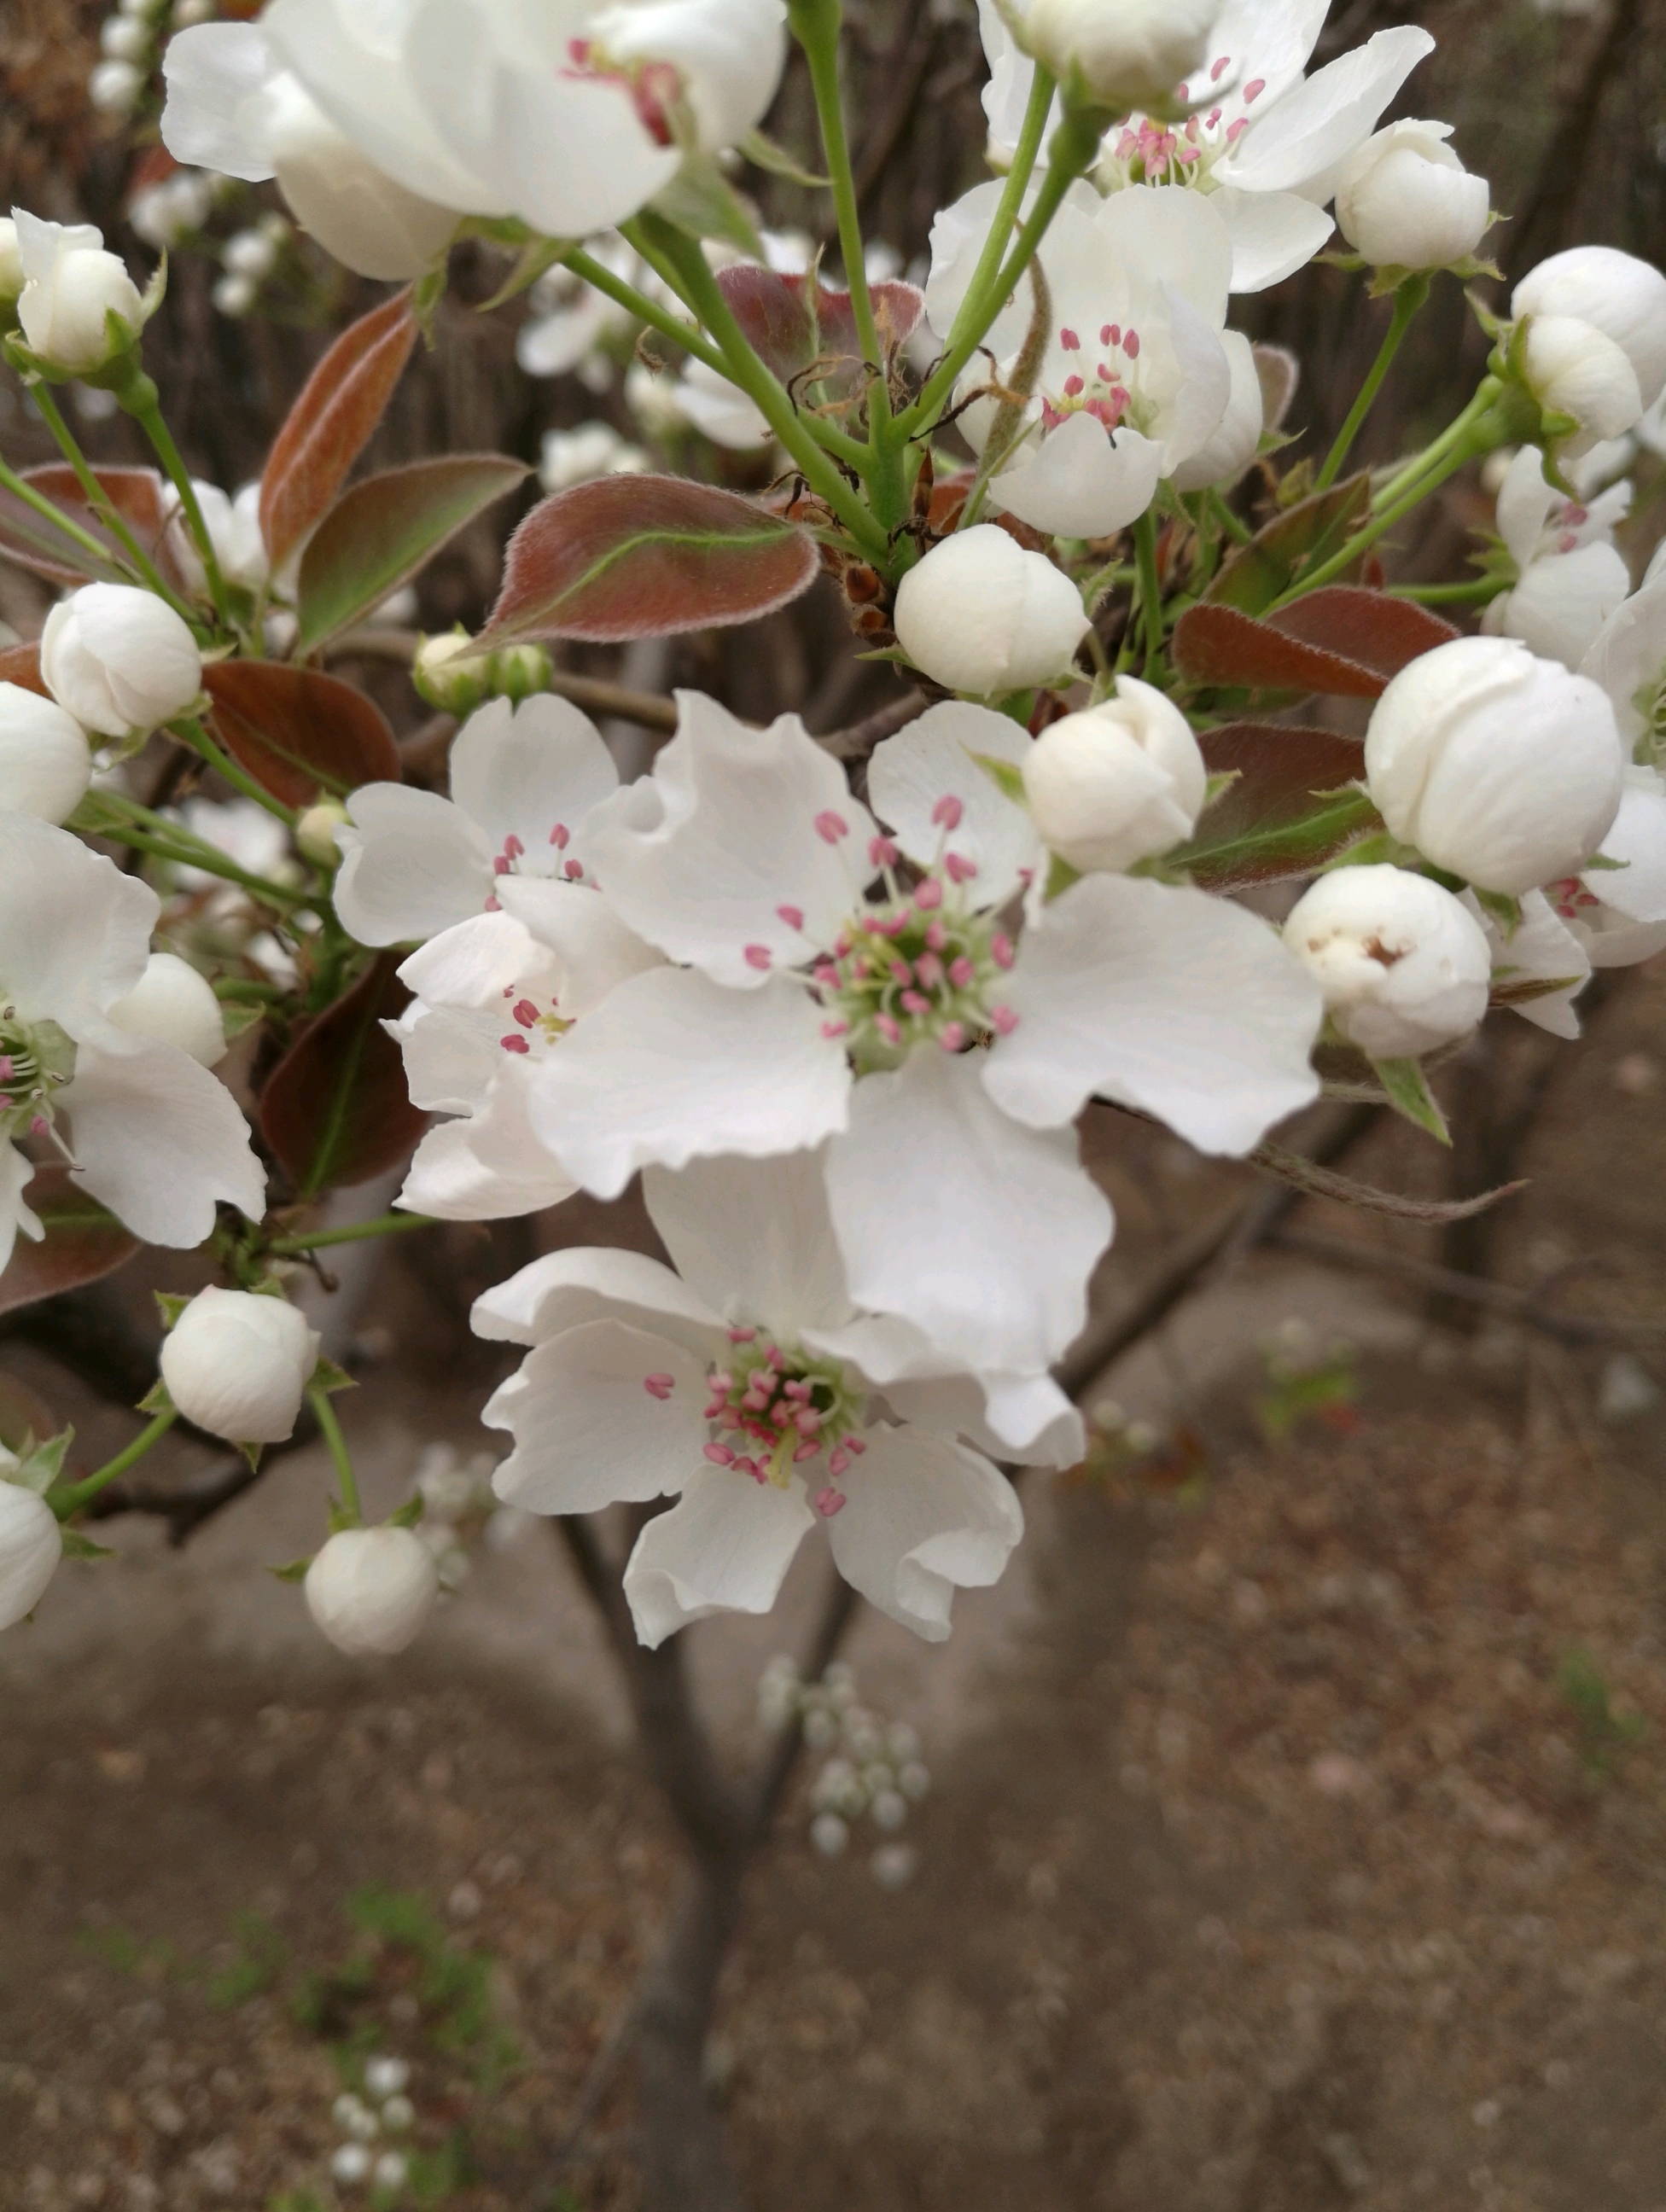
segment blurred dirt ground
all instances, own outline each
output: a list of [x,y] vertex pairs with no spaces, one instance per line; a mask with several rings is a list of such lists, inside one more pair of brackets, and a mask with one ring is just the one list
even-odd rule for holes
[[[874,1882],[865,1848],[830,1863],[809,1849],[802,1793],[756,1873],[709,2057],[758,2211],[1322,2212],[1322,2208],[1662,2212],[1666,2204],[1665,1434],[1658,1401],[1614,1421],[1614,1361],[1493,1324],[1468,1337],[1428,1327],[1402,1297],[1268,1255],[1248,1264],[1116,1376],[1129,1409],[1193,1425],[1205,1461],[1179,1491],[1134,1477],[1043,1487],[1009,1587],[964,1604],[956,1640],[935,1653],[871,1626],[851,1645],[864,1695],[922,1726],[934,1789],[909,1825],[919,1871],[900,1891]],[[483,1561],[437,1634],[401,1663],[355,1670],[306,1637],[296,1594],[260,1572],[315,1516],[320,1472],[299,1454],[179,1556],[120,1523],[121,1562],[69,1571],[34,1626],[0,1644],[0,2204],[26,2212],[331,2206],[331,2100],[373,2049],[411,2059],[421,2195],[471,2212],[608,2211],[633,2201],[623,2095],[605,2100],[578,2164],[559,2162],[568,2118],[674,1893],[675,1850],[631,1761],[602,1650],[542,1530]],[[1634,977],[1558,1071],[1499,1255],[1511,1281],[1584,1257],[1596,1264],[1570,1303],[1633,1313],[1666,1307],[1666,974]],[[1296,1311],[1362,1344],[1356,1423],[1258,1441],[1254,1337]],[[1100,1148],[1123,1216],[1124,1277],[1237,1183],[1159,1139],[1113,1130]],[[480,1378],[436,1375],[427,1355],[370,1372],[352,1410],[386,1503],[427,1436],[467,1437]],[[701,1642],[696,1668],[736,1753],[757,1748],[746,1705],[780,1622]],[[1432,1152],[1391,1128],[1352,1164],[1374,1181],[1434,1184]],[[419,1321],[424,1263],[402,1251],[373,1310]],[[1309,1207],[1312,1225],[1417,1249],[1421,1234]]]

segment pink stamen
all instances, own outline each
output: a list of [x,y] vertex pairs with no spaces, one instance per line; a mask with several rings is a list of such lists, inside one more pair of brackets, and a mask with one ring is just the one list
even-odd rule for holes
[[784,1395],[794,1400],[807,1402],[812,1395],[812,1386],[808,1381],[800,1378],[786,1381],[782,1386]]
[[823,1417],[820,1412],[812,1406],[800,1406],[792,1416],[793,1424],[801,1436],[810,1437],[818,1433],[822,1425]]
[[512,860],[523,856],[526,848],[519,837],[512,833],[505,840],[502,850],[505,855]]
[[952,882],[958,885],[974,878],[978,873],[976,865],[964,855],[952,852],[945,854],[944,865],[945,871]]
[[489,895],[484,902],[483,910],[488,912],[497,912],[502,911],[501,903],[495,896]]
[[794,1464],[803,1463],[819,1455],[822,1447],[819,1440],[810,1438],[800,1443],[794,1448],[792,1456]]
[[1256,78],[1244,87],[1243,94],[1243,100],[1246,105],[1252,103],[1265,88],[1265,79]]
[[865,1441],[858,1437],[853,1437],[847,1439],[844,1447],[845,1450],[851,1455],[859,1456],[865,1452],[867,1448]]
[[655,1372],[643,1377],[643,1387],[649,1394],[662,1402],[669,1399],[674,1388],[675,1377],[669,1373]]
[[838,967],[832,961],[822,961],[812,970],[812,979],[824,988],[836,988],[841,980]]
[[820,812],[815,817],[814,826],[824,842],[834,843],[848,834],[848,825],[845,819],[835,811],[829,809]]
[[1226,142],[1230,144],[1235,143],[1237,139],[1248,126],[1250,118],[1239,117],[1228,125],[1225,134]]
[[848,1033],[850,1024],[845,1019],[830,1019],[823,1021],[820,1026],[822,1036],[830,1041]]
[[888,1043],[895,1045],[901,1042],[901,1028],[893,1017],[885,1013],[880,1013],[875,1016],[875,1027]]
[[747,964],[755,969],[761,971],[767,971],[772,966],[772,956],[769,948],[757,943],[745,945],[743,956]]
[[914,981],[913,970],[909,963],[898,958],[891,963],[890,971],[893,981],[901,986],[907,986]]
[[991,944],[991,955],[998,967],[1005,970],[1010,969],[1013,964],[1015,954],[1012,940],[1003,933],[998,933],[993,939]]
[[881,836],[877,836],[869,842],[868,854],[870,863],[876,867],[896,866],[900,859],[899,848],[891,840]]
[[927,878],[916,887],[914,896],[915,908],[923,912],[931,912],[941,906],[944,893],[941,883],[933,878]]
[[829,1455],[829,1473],[836,1478],[842,1475],[850,1463],[850,1454],[846,1445],[840,1445]]
[[958,1020],[946,1024],[939,1034],[938,1042],[945,1053],[957,1054],[962,1049],[966,1041],[966,1034],[964,1025]]
[[1220,77],[1230,66],[1230,56],[1223,56],[1212,65],[1209,74],[1211,82],[1218,82]]
[[1218,125],[1223,111],[1218,106],[1211,111],[1206,120],[1206,127],[1211,129]]
[[564,863],[563,874],[569,881],[577,881],[582,878],[585,872],[582,865],[577,859],[569,859]]
[[1066,379],[1062,388],[1064,396],[1067,398],[1073,398],[1079,396],[1085,387],[1084,380],[1080,375],[1073,374]]
[[1123,349],[1130,360],[1137,359],[1140,349],[1140,342],[1137,331],[1130,328],[1127,332],[1123,340]]
[[951,963],[947,972],[950,981],[957,989],[964,990],[974,980],[975,968],[970,958],[962,954]]
[[49,1122],[45,1116],[38,1114],[33,1117],[29,1125],[29,1132],[33,1137],[41,1138],[48,1136],[51,1132]]
[[904,1011],[912,1016],[920,1017],[931,1012],[931,1000],[918,992],[909,988],[900,994],[900,1002]]
[[752,1326],[730,1327],[727,1332],[729,1341],[735,1344],[750,1343],[755,1340],[758,1331]]
[[814,1502],[816,1510],[824,1519],[830,1519],[842,1510],[848,1501],[845,1495],[830,1484],[817,1493]]
[[990,1019],[997,1032],[1003,1036],[1011,1035],[1018,1024],[1019,1016],[1009,1007],[1002,1004],[990,1009]]
[[915,975],[921,985],[928,989],[934,989],[941,981],[945,972],[941,960],[934,952],[927,951],[919,957],[915,964]]
[[9,1084],[14,1079],[15,1072],[15,1062],[9,1055],[0,1055],[0,1085]]
[[512,863],[508,858],[499,855],[494,859],[492,865],[494,874],[497,876],[506,875],[511,872]]
[[715,1465],[732,1468],[735,1463],[736,1455],[730,1448],[720,1443],[713,1442],[703,1446],[703,1456]]
[[533,1002],[522,999],[513,1008],[513,1017],[522,1027],[528,1028],[534,1026],[538,1018],[537,1007]]
[[530,1047],[526,1038],[517,1032],[502,1036],[500,1040],[501,1048],[507,1052],[514,1054],[526,1054],[530,1052]]
[[933,952],[941,952],[947,942],[947,933],[940,920],[933,920],[926,930],[926,944]]
[[802,910],[793,906],[781,904],[776,910],[778,917],[790,928],[795,931],[802,931],[804,925],[804,915]]
[[766,1479],[765,1474],[751,1456],[742,1455],[736,1457],[733,1463],[735,1471],[750,1475],[757,1481],[761,1482]]
[[558,822],[550,832],[549,842],[559,850],[564,849],[569,841],[569,833],[565,824]]
[[945,794],[936,802],[931,817],[933,823],[943,827],[952,832],[959,826],[964,816],[964,804],[959,798],[952,794]]
[[1067,350],[1078,350],[1080,347],[1080,339],[1076,331],[1069,328],[1061,328],[1060,333],[1060,343],[1062,349]]

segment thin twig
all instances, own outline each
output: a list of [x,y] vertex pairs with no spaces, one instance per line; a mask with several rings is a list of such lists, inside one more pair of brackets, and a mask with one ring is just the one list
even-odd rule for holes
[[931,702],[924,693],[917,689],[910,690],[854,724],[817,738],[816,742],[836,758],[846,762],[866,761],[879,744],[921,714]]

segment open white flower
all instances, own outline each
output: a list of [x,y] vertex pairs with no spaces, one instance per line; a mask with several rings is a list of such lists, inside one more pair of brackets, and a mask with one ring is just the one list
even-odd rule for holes
[[[12,211],[19,262],[25,280],[15,303],[24,340],[34,353],[62,371],[87,373],[100,367],[136,339],[143,320],[143,303],[120,258],[103,249],[102,233],[92,226],[58,224],[15,207]],[[111,317],[117,327],[112,339]]]
[[1655,766],[1666,759],[1666,572],[1652,563],[1642,586],[1609,616],[1581,663],[1581,672],[1602,685],[1613,707],[1621,739],[1628,757]]
[[1613,484],[1587,504],[1566,498],[1545,481],[1540,449],[1529,445],[1515,454],[1498,494],[1498,531],[1518,572],[1515,586],[1487,604],[1481,619],[1485,634],[1517,637],[1535,653],[1578,669],[1608,620],[1623,604],[1630,590],[1630,573],[1613,542],[1613,530],[1631,507],[1632,487],[1626,480]]
[[577,1512],[672,1494],[678,1503],[642,1530],[623,1582],[640,1638],[653,1646],[687,1622],[721,1610],[769,1611],[803,1535],[822,1518],[838,1569],[874,1606],[933,1642],[947,1637],[954,1589],[995,1582],[1023,1530],[1016,1497],[986,1452],[1067,1466],[1083,1448],[1079,1418],[1044,1376],[994,1389],[939,1357],[905,1323],[859,1309],[844,1279],[818,1155],[804,1151],[764,1163],[720,1159],[643,1179],[648,1207],[677,1270],[630,1252],[569,1249],[536,1261],[476,1303],[476,1332],[534,1347],[487,1406],[483,1419],[514,1434],[516,1448],[495,1476],[499,1496],[537,1512]]
[[44,1594],[62,1557],[62,1531],[58,1519],[42,1497],[24,1484],[7,1480],[6,1469],[17,1464],[12,1455],[0,1446],[0,1629],[9,1627],[32,1613]]
[[34,1169],[20,1140],[54,1142],[73,1162],[73,1178],[149,1243],[193,1247],[211,1233],[221,1199],[257,1220],[264,1209],[264,1180],[242,1115],[228,1091],[184,1049],[115,1026],[110,1012],[143,978],[160,904],[155,893],[68,833],[22,814],[0,814],[0,1272],[9,1260],[17,1229],[39,1238],[42,1227],[22,1195]]
[[[528,295],[529,314],[516,336],[516,362],[530,376],[556,376],[576,371],[592,388],[604,388],[611,379],[611,365],[601,350],[605,340],[625,338],[639,326],[632,311],[560,265],[539,276]],[[623,239],[614,233],[592,241],[588,252],[613,275],[652,296],[660,289],[659,280]]]
[[343,858],[332,895],[340,921],[360,942],[375,946],[424,939],[466,918],[494,908],[500,878],[526,877],[581,884],[588,877],[584,824],[592,810],[617,789],[617,770],[596,728],[579,709],[553,695],[539,694],[513,707],[507,699],[494,700],[470,718],[454,740],[450,757],[451,799],[395,783],[363,786],[348,801],[351,824],[337,835]]
[[[1572,1041],[1581,1034],[1575,1001],[1590,980],[1593,963],[1579,936],[1542,891],[1529,891],[1519,900],[1520,919],[1507,935],[1497,915],[1486,910],[1472,890],[1461,894],[1462,904],[1482,929],[1492,957],[1492,998],[1548,1033]],[[1577,878],[1560,889],[1570,899],[1578,893]]]
[[[1087,186],[1077,186],[1060,210],[1037,257],[1048,305],[1048,338],[1035,380],[1024,434],[1000,465],[990,491],[994,502],[1037,528],[1074,537],[1100,537],[1126,526],[1146,511],[1159,483],[1203,447],[1225,416],[1233,392],[1232,367],[1222,342],[1233,252],[1226,228],[1209,200],[1179,189],[1134,189],[1097,203]],[[952,327],[993,220],[1001,187],[978,185],[933,222],[926,311],[939,337]],[[997,360],[996,383],[1010,380],[1029,336],[1036,288],[1023,284],[991,328],[987,343]],[[977,401],[958,418],[964,434],[980,453],[996,424],[1000,404],[992,396]],[[987,364],[968,371],[968,391],[989,382]]]
[[542,489],[550,495],[607,475],[640,473],[652,466],[646,450],[624,440],[611,424],[594,420],[569,430],[550,429],[543,433],[538,471]]
[[[193,488],[216,560],[225,580],[257,593],[269,579],[270,562],[259,522],[259,482],[246,483],[232,497],[213,483],[194,479]],[[169,548],[188,585],[200,593],[206,593],[206,576],[184,514],[179,492],[170,481],[161,488],[161,507],[173,519],[169,534]]]
[[[630,928],[680,963],[622,984],[536,1073],[532,1123],[587,1189],[614,1195],[638,1167],[732,1152],[758,1158],[824,1140],[834,1221],[853,1296],[867,1307],[912,1321],[945,1352],[976,1368],[1035,1373],[1054,1361],[1083,1322],[1086,1276],[1111,1231],[1109,1206],[1079,1164],[1072,1121],[1096,1093],[1158,1115],[1207,1152],[1242,1152],[1316,1090],[1306,1058],[1321,1016],[1320,994],[1265,924],[1242,908],[1191,889],[1107,874],[1086,877],[1039,911],[1015,946],[1001,913],[1043,860],[1032,823],[976,764],[980,754],[1018,767],[1032,741],[1006,717],[958,702],[937,706],[874,752],[868,789],[892,844],[794,716],[752,731],[699,695],[679,694],[680,732],[597,830],[594,852],[608,898]],[[911,889],[898,881],[900,854],[924,872]]]
[[1551,906],[1589,955],[1592,967],[1632,966],[1666,947],[1666,781],[1651,767],[1628,769],[1617,815],[1596,857],[1596,864],[1545,887]]

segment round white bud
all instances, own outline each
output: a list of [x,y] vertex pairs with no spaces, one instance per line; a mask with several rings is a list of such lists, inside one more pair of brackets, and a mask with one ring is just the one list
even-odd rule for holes
[[915,666],[944,688],[982,697],[1027,688],[1056,677],[1067,666],[1090,623],[1075,585],[1043,555],[1023,550],[1007,532],[994,525],[979,525],[944,539],[904,574],[897,593],[893,623],[900,645]]
[[1341,866],[1320,877],[1296,904],[1284,927],[1284,942],[1317,981],[1335,1028],[1375,1060],[1414,1058],[1470,1033],[1487,1012],[1492,959],[1485,933],[1456,896],[1426,878],[1389,865]]
[[375,2161],[372,2178],[376,2189],[386,2191],[402,2190],[409,2176],[409,2162],[403,2154],[394,2150],[388,2150],[381,2154]]
[[367,2060],[364,2070],[365,2088],[370,2095],[379,2100],[385,2100],[403,2091],[409,2082],[410,2069],[409,2063],[397,2056],[372,2056]]
[[0,683],[0,811],[23,813],[60,825],[74,811],[90,787],[93,757],[81,723],[54,702],[14,683]]
[[216,1066],[227,1051],[221,1007],[211,987],[198,971],[174,954],[159,952],[150,955],[144,972],[131,994],[109,1008],[106,1018],[119,1029],[175,1046],[207,1068]]
[[319,866],[334,866],[341,858],[337,832],[350,820],[346,809],[338,800],[322,801],[304,811],[295,823],[295,835],[296,845],[305,856]]
[[1048,725],[1025,756],[1021,769],[1025,793],[1037,831],[1047,846],[1079,872],[1118,871],[1170,848],[1189,836],[1207,797],[1207,773],[1195,736],[1184,714],[1153,686],[1122,675],[1114,697]]
[[58,1518],[42,1498],[25,1486],[0,1479],[0,1630],[11,1626],[32,1612],[45,1591],[62,1556],[62,1533]]
[[338,2182],[349,2185],[355,2185],[366,2180],[370,2175],[373,2161],[370,2151],[361,2142],[350,2142],[341,2146],[331,2155],[330,2168],[332,2178]]
[[1594,324],[1575,317],[1542,314],[1533,317],[1526,326],[1523,367],[1529,390],[1545,411],[1570,417],[1578,428],[1559,443],[1561,454],[1574,459],[1600,441],[1620,437],[1633,428],[1644,411],[1638,379],[1623,349]]
[[1651,407],[1666,386],[1666,276],[1650,264],[1612,247],[1589,246],[1567,249],[1540,263],[1517,285],[1511,298],[1511,315],[1578,318],[1600,330],[1623,350],[1636,376],[1643,408]]
[[299,222],[337,259],[359,275],[382,281],[406,281],[420,274],[449,243],[458,227],[458,214],[413,193],[375,167],[320,109],[295,76],[283,71],[265,87],[259,101],[262,126],[277,183]]
[[1435,864],[1481,889],[1512,896],[1579,871],[1607,833],[1619,808],[1626,763],[1612,705],[1599,684],[1533,653],[1512,639],[1481,636],[1456,639],[1415,659],[1391,681],[1372,710],[1364,751],[1367,790],[1390,831]]
[[15,301],[21,292],[27,281],[21,252],[16,223],[11,216],[0,216],[0,302]]
[[150,29],[143,20],[119,14],[107,17],[100,27],[100,43],[101,52],[108,58],[131,63],[142,62],[149,52],[151,43]]
[[229,319],[238,319],[250,313],[258,295],[258,287],[252,278],[245,274],[233,272],[224,275],[216,282],[211,292],[212,302],[217,311]]
[[235,1443],[273,1443],[289,1438],[294,1429],[307,1382],[318,1362],[319,1337],[298,1310],[282,1297],[209,1287],[192,1300],[163,1343],[160,1362],[162,1378],[175,1407],[197,1426]]
[[222,253],[222,264],[227,270],[249,276],[258,282],[270,275],[276,265],[278,249],[275,242],[263,231],[257,228],[246,228],[234,234],[226,241]]
[[818,1852],[828,1858],[840,1856],[847,1848],[849,1839],[849,1829],[845,1820],[836,1812],[827,1811],[818,1814],[811,1824],[809,1832],[812,1843]]
[[[26,281],[17,296],[17,313],[25,341],[33,352],[54,367],[74,374],[99,368],[134,339],[143,319],[141,296],[119,258],[102,249],[100,232],[88,226],[60,226],[14,210],[14,222]],[[122,332],[112,345],[107,317],[114,315]]]
[[408,1647],[423,1626],[437,1595],[440,1581],[432,1553],[413,1530],[390,1526],[343,1529],[331,1535],[310,1565],[303,1583],[307,1603],[316,1624],[331,1643],[352,1656],[393,1654]]
[[1451,126],[1429,121],[1404,118],[1374,134],[1354,153],[1343,169],[1335,190],[1335,220],[1349,243],[1373,266],[1425,270],[1444,268],[1473,252],[1489,225],[1491,193],[1486,179],[1468,173],[1447,143]]
[[163,600],[149,592],[129,586],[99,583],[86,586],[51,610],[40,643],[41,674],[54,699],[87,728],[112,738],[148,732],[192,707],[201,689],[201,657],[191,629]]
[[1219,0],[1035,0],[1013,27],[1020,46],[1056,77],[1067,82],[1075,75],[1093,99],[1118,111],[1169,104],[1182,82],[1205,60],[1208,37],[1221,7]]
[[145,72],[132,61],[109,58],[96,64],[88,77],[88,104],[99,113],[119,117],[129,115],[138,102],[145,83]]

